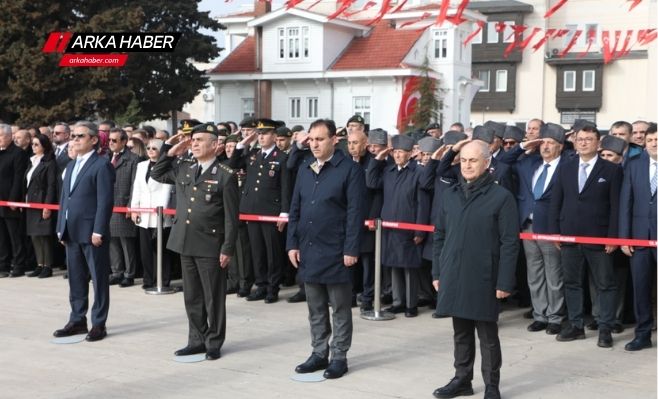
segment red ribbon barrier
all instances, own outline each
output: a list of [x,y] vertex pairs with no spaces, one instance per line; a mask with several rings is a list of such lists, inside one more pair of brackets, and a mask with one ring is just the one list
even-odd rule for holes
[[[654,240],[646,240],[594,237],[568,236],[528,233],[520,233],[519,236],[521,240],[534,240],[584,244],[647,247],[658,247],[658,241]],[[390,229],[431,232],[434,232],[434,226],[401,222],[382,221],[382,227]],[[5,201],[0,201],[0,206],[35,209],[42,209],[59,210],[59,206],[55,204],[32,203]],[[269,222],[287,222],[289,218],[285,217],[248,214],[239,214],[239,220],[246,221]],[[114,207],[113,212],[117,213],[140,212],[156,213],[156,208],[142,208]],[[166,215],[175,215],[175,209],[164,209],[163,213]],[[364,225],[368,227],[374,227],[374,220],[365,220]]]

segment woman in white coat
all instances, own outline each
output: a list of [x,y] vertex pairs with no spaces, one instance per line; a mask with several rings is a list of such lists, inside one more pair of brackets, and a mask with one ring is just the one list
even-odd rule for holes
[[[173,186],[169,184],[162,184],[150,178],[150,170],[160,157],[160,152],[163,142],[158,139],[151,139],[147,145],[147,151],[148,159],[138,164],[132,191],[130,208],[155,208],[159,206],[166,208],[169,204]],[[157,228],[157,213],[145,212],[132,212],[131,216],[133,221],[139,228],[140,254],[144,272],[142,289],[150,288],[156,286],[156,272]],[[175,254],[163,247],[162,268],[163,286],[169,286],[171,274],[172,259]],[[170,216],[165,216],[163,226],[163,244],[167,241],[172,221]]]

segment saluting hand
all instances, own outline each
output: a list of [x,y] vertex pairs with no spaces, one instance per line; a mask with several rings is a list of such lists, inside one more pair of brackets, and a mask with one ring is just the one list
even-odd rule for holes
[[288,256],[292,264],[295,268],[298,268],[300,260],[300,251],[296,249],[293,249],[288,251]]
[[472,141],[471,137],[458,142],[452,146],[452,151],[457,152],[459,152],[463,146]]
[[523,142],[523,147],[525,150],[525,154],[529,154],[535,151],[544,141],[544,139],[539,138],[541,139],[528,140],[530,141]]
[[174,135],[165,141],[165,143],[172,146],[180,142],[183,138],[187,136],[187,134],[183,133],[179,133]]
[[303,131],[299,131],[301,132],[298,132],[296,137],[296,141],[298,144],[298,146],[302,148],[308,145],[309,137],[310,139],[309,133]]
[[191,138],[189,137],[184,137],[168,151],[167,155],[171,157],[173,157],[178,156],[183,154],[189,149],[191,142]]
[[386,148],[377,154],[375,158],[376,160],[381,161],[385,160],[388,155],[391,151],[391,149],[390,148]]
[[441,146],[432,154],[431,159],[436,160],[440,160],[449,147],[446,145],[444,144]]
[[346,267],[350,267],[354,265],[357,262],[358,258],[358,257],[346,255],[344,255],[344,263]]

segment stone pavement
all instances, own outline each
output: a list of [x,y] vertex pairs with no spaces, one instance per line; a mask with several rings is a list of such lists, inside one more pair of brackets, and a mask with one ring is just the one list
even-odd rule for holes
[[[187,326],[182,295],[147,296],[138,286],[127,288],[111,287],[111,303],[107,338],[101,342],[58,345],[50,343],[53,331],[64,326],[68,317],[68,285],[59,272],[55,278],[42,280],[24,277],[0,279],[0,341],[3,345],[0,361],[0,398],[14,399],[27,398],[85,399],[90,398],[319,398],[363,399],[402,398],[432,398],[433,389],[448,382],[453,374],[451,324],[450,319],[432,320],[429,310],[423,309],[418,318],[378,322],[362,320],[354,308],[354,340],[348,356],[350,372],[341,379],[316,383],[303,383],[290,380],[295,366],[311,353],[306,304],[288,304],[284,300],[295,292],[293,288],[282,290],[280,303],[247,302],[233,295],[228,298],[227,337],[220,360],[182,365],[173,361],[173,351],[186,345]],[[632,327],[614,337],[616,345],[610,350],[596,347],[596,333],[588,331],[586,340],[561,344],[543,332],[528,333],[521,309],[511,308],[502,312],[499,324],[503,353],[501,389],[504,398],[656,398],[656,348],[628,354],[622,346],[632,338]],[[474,381],[475,397],[484,396],[477,356]]]

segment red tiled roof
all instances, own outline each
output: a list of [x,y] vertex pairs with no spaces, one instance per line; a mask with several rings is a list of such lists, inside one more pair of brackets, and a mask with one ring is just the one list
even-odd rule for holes
[[256,72],[255,43],[255,39],[253,36],[249,36],[244,39],[240,45],[234,50],[221,62],[208,73],[212,74],[223,73],[247,73]]
[[402,62],[404,58],[422,34],[424,30],[397,30],[389,25],[389,21],[381,21],[374,27],[369,36],[357,38],[353,39],[344,52],[331,68],[333,70],[366,69],[373,69],[396,68],[403,67]]
[[255,12],[253,11],[246,11],[244,12],[239,12],[231,14],[223,15],[219,18],[224,18],[243,17],[251,17],[255,16]]

